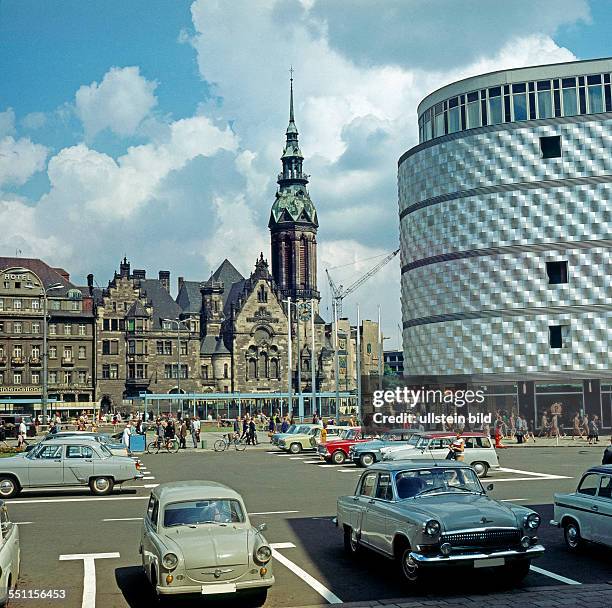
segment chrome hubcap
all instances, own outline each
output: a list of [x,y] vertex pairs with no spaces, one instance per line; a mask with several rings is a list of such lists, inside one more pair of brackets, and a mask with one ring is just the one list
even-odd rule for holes
[[14,488],[14,484],[9,480],[3,480],[0,484],[0,492],[2,495],[6,495],[10,494],[13,490]]
[[107,480],[105,479],[97,479],[95,483],[96,488],[101,491],[103,491],[107,489],[109,485]]
[[352,529],[350,537],[350,541],[351,549],[353,552],[357,550],[358,545],[358,541],[356,532]]
[[406,576],[409,580],[415,580],[417,577],[418,566],[415,560],[407,552],[403,562],[404,572]]

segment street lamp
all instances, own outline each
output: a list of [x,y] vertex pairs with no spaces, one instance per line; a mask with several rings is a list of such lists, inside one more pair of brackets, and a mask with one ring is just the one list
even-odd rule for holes
[[[178,319],[162,319],[162,323],[170,323],[176,325],[177,331],[177,392],[180,396],[181,392],[180,384],[181,372],[181,326],[189,331],[191,330],[188,325],[189,319],[182,320]],[[182,415],[183,408],[182,399],[181,402],[181,413]]]
[[[48,393],[48,365],[47,340],[48,302],[48,293],[55,290],[61,289],[65,287],[62,283],[55,283],[46,287],[42,286],[43,306],[43,379],[41,404],[42,406],[42,420],[43,424],[48,424],[47,415]],[[22,275],[33,271],[23,267],[19,267],[6,270],[12,274]],[[29,289],[34,289],[34,285],[25,285]]]

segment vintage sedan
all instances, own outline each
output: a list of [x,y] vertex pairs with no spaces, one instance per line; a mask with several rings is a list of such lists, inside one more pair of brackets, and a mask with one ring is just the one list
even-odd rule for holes
[[382,460],[381,449],[387,446],[396,446],[401,444],[408,445],[412,445],[416,444],[421,434],[413,429],[396,429],[385,432],[380,438],[363,443],[357,444],[350,447],[348,458],[359,467],[368,467],[373,464]]
[[375,464],[362,474],[353,495],[340,497],[337,503],[337,525],[343,533],[346,552],[355,554],[365,547],[397,562],[400,573],[408,583],[417,585],[427,571],[437,567],[463,566],[476,569],[494,567],[503,569],[512,580],[518,581],[528,574],[531,561],[545,552],[536,535],[541,516],[525,507],[498,502],[487,496],[479,479],[471,467],[460,462],[436,463],[422,461]]
[[126,481],[142,478],[139,463],[128,457],[114,456],[108,448],[91,440],[67,439],[41,442],[32,450],[26,454],[0,459],[0,498],[12,498],[24,489],[44,489],[64,487],[89,487],[91,492],[96,495],[109,494],[115,485],[120,485]]
[[[315,450],[320,442],[322,426],[312,426],[307,433],[297,433],[286,437],[279,440],[277,447],[282,450],[287,451],[293,454],[297,454],[305,450]],[[339,437],[340,432],[347,427],[327,426],[327,436],[328,440]]]
[[[81,431],[61,431],[57,433],[47,433],[40,441],[54,441],[68,438],[79,439],[83,439],[95,441],[104,445],[116,456],[130,456],[131,452],[124,444],[119,441],[114,439],[111,435],[104,433]],[[31,451],[37,444],[29,444],[26,448],[27,452]]]
[[319,424],[306,424],[296,424],[290,425],[285,433],[278,432],[272,435],[271,440],[271,444],[277,446],[279,441],[291,435],[308,433],[313,427],[323,427]]
[[[456,433],[447,433],[435,432],[422,435],[414,445],[382,447],[381,452],[383,461],[435,459],[435,460],[445,460],[449,452],[452,443],[456,437]],[[461,435],[464,441],[464,461],[472,466],[479,477],[483,478],[487,476],[489,470],[496,470],[500,468],[497,453],[489,437],[482,433],[465,433]]]
[[317,450],[318,455],[323,460],[338,465],[342,465],[348,457],[349,451],[351,447],[359,443],[369,441],[372,439],[371,435],[362,432],[360,427],[350,427],[341,432],[340,436],[319,444]]
[[211,595],[240,598],[258,606],[264,603],[270,586],[275,582],[271,565],[272,549],[262,534],[265,524],[255,528],[251,523],[242,498],[237,492],[216,482],[199,480],[163,483],[152,491],[143,524],[140,545],[143,568],[158,598],[184,594]]
[[16,587],[20,570],[20,547],[18,526],[10,521],[8,511],[4,501],[0,501],[0,606],[4,606],[8,604],[10,590]]
[[583,548],[586,543],[592,542],[612,547],[612,465],[601,465],[590,468],[583,474],[575,492],[566,494],[558,493],[554,495],[554,517],[550,524],[563,529],[566,546],[570,551],[575,552]]

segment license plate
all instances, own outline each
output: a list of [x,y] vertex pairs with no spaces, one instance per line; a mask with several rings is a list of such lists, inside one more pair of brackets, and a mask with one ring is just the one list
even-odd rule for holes
[[202,594],[213,594],[236,593],[236,583],[225,583],[227,584],[207,585],[202,585]]
[[474,568],[480,568],[493,567],[502,566],[505,564],[505,560],[502,556],[502,558],[493,558],[478,560],[474,560]]

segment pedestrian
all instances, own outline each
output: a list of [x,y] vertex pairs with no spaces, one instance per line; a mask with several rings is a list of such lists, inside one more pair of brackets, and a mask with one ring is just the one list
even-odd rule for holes
[[192,422],[192,437],[194,448],[197,448],[200,440],[200,433],[201,425],[198,415]]
[[268,422],[268,436],[271,440],[275,432],[275,424],[273,416],[271,416]]
[[584,434],[588,439],[589,431],[589,418],[588,414],[585,413],[585,414],[582,419],[582,429]]
[[27,432],[27,427],[22,417],[18,428],[18,442],[17,447],[19,448],[23,448],[26,442],[25,440]]
[[325,444],[327,439],[327,423],[323,421],[323,428],[321,429],[320,438],[320,443]]
[[580,417],[578,412],[576,412],[574,417],[573,420],[573,429],[572,440],[575,440],[577,435],[581,438],[579,439],[584,439],[584,438],[581,426]]
[[524,441],[524,432],[523,419],[518,414],[514,420],[515,428],[515,435],[517,440],[517,444],[522,444]]
[[594,416],[591,420],[589,424],[589,445],[592,445],[592,443],[597,443],[599,440],[599,421],[598,416]]
[[239,436],[241,431],[241,418],[239,415],[235,420],[234,418],[233,427],[234,435]]
[[498,412],[494,425],[495,445],[496,448],[502,448],[504,447],[501,442],[502,438],[502,430],[504,423],[502,418],[501,413]]
[[250,419],[248,427],[248,433],[247,444],[256,445],[256,425],[254,419]]
[[248,445],[248,439],[249,425],[250,419],[249,414],[246,414],[242,422],[242,433],[240,437],[240,441],[246,439]]
[[535,435],[532,430],[532,427],[530,427],[528,422],[526,416],[521,417],[523,421],[524,437],[524,442],[528,441],[531,438],[535,444],[536,440]]
[[122,442],[129,451],[130,445],[130,438],[132,431],[132,426],[130,422],[128,422],[125,427],[122,434]]
[[183,419],[180,426],[179,439],[180,437],[180,448],[182,449],[186,449],[186,438],[188,433],[187,422]]
[[282,421],[280,432],[282,433],[286,433],[288,428],[289,428],[289,423],[286,415],[283,418],[283,423]]

